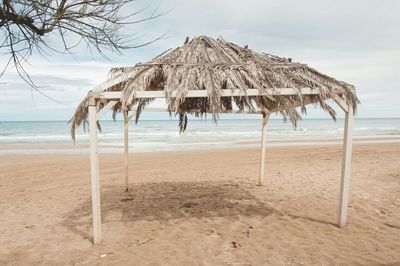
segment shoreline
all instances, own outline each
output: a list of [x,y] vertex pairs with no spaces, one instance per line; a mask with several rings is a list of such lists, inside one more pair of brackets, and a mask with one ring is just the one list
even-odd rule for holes
[[[13,155],[48,155],[53,154],[64,155],[62,154],[76,155],[89,154],[89,144],[11,144],[0,146],[0,156]],[[260,144],[260,140],[256,141],[228,142],[217,142],[213,143],[209,142],[185,143],[179,143],[175,145],[175,148],[171,148],[171,144],[167,149],[160,149],[142,148],[137,151],[137,147],[142,143],[129,143],[129,154],[152,153],[182,151],[203,151],[209,149],[211,145],[213,149],[221,150],[228,149],[257,148]],[[329,145],[341,145],[344,139],[333,137],[313,138],[309,138],[285,139],[267,138],[266,146],[268,148],[277,147],[275,148],[294,147],[320,146]],[[353,144],[373,144],[396,143],[400,143],[400,135],[378,135],[374,136],[361,136],[353,137]],[[123,146],[119,144],[99,142],[99,153],[104,154],[117,154],[123,152]],[[162,142],[158,145],[162,148]]]

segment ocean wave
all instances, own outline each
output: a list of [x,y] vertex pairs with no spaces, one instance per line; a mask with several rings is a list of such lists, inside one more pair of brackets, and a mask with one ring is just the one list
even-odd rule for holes
[[[220,120],[217,127],[213,122],[207,123],[196,121],[191,121],[186,132],[181,134],[177,131],[177,121],[145,121],[137,125],[132,125],[129,129],[129,136],[130,146],[137,151],[150,151],[171,149],[203,147],[212,146],[228,146],[246,142],[259,142],[261,135],[261,120]],[[21,144],[71,144],[68,125],[63,122],[2,122],[0,129],[0,145],[7,146]],[[293,129],[292,125],[275,120],[271,120],[267,130],[267,139],[286,140],[298,140],[322,138],[343,138],[343,119],[334,124],[331,120],[302,120],[297,129]],[[361,119],[355,121],[354,132],[354,137],[373,136],[389,136],[400,135],[400,119]],[[99,142],[102,149],[116,149],[120,151],[123,146],[124,133],[123,128],[123,123],[106,122],[102,124],[102,132],[98,134]],[[89,144],[89,134],[80,129],[77,135],[77,144]]]

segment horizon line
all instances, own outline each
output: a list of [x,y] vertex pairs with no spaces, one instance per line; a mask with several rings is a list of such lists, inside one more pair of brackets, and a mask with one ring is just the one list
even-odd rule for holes
[[[2,122],[69,122],[69,120],[63,119],[56,120],[52,119],[48,120],[0,120],[0,124]],[[400,117],[355,117],[354,120],[361,119],[400,119]],[[262,120],[262,118],[221,118],[216,121],[231,120]],[[141,119],[137,122],[146,121],[179,121],[179,119],[173,118],[169,119]],[[303,118],[299,121],[310,120],[333,120],[333,119],[329,117],[330,118]],[[211,118],[207,118],[203,119],[199,118],[197,119],[190,119],[188,120],[195,121],[213,121],[213,119]],[[115,119],[117,120],[109,119],[104,119],[103,122],[109,121],[114,122],[119,121],[123,121],[123,119]],[[270,118],[270,120],[283,120],[283,118]],[[336,118],[336,120],[344,120],[344,118],[340,117],[341,118]],[[287,121],[288,123],[291,121]]]

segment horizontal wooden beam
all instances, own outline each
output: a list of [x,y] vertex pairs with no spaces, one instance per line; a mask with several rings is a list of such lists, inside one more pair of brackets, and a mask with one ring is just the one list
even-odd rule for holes
[[[222,110],[217,113],[223,113],[240,114],[263,114],[263,112],[261,111],[253,111],[229,110]],[[142,111],[145,112],[167,112],[169,111],[168,108],[159,108],[147,107]],[[186,112],[194,112],[197,110],[186,110]]]
[[135,72],[130,72],[121,75],[113,79],[107,80],[109,81],[104,82],[97,86],[94,90],[96,92],[100,92],[113,86],[118,85],[118,84],[136,76],[138,74]]
[[[310,88],[303,88],[299,89],[289,88],[278,88],[274,89],[269,89],[265,92],[257,89],[252,89],[242,90],[238,89],[228,90],[230,89],[221,90],[221,97],[244,96],[262,96],[271,95],[275,96],[280,95],[296,95],[300,92],[304,95],[315,95],[320,93],[320,90],[317,88],[314,89]],[[158,98],[166,98],[165,91],[135,91],[135,99]],[[209,97],[208,91],[204,90],[188,90],[185,98],[205,98]],[[101,92],[98,97],[101,99],[120,99],[123,92],[119,91],[120,92]],[[176,92],[172,92],[170,97],[174,98],[177,94]]]

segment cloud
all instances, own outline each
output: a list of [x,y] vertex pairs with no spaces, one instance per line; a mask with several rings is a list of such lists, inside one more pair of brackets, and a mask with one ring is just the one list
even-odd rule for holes
[[[361,102],[358,117],[400,117],[400,106],[397,102],[400,96],[398,72],[400,68],[400,33],[400,17],[397,13],[400,8],[400,1],[394,0],[381,1],[369,0],[329,0],[325,1],[315,0],[267,0],[232,1],[224,0],[194,0],[190,1],[178,0],[160,0],[158,9],[162,11],[174,8],[171,12],[157,19],[126,29],[127,33],[143,30],[145,36],[137,42],[149,40],[167,33],[168,37],[142,48],[126,51],[123,56],[111,55],[111,61],[100,59],[96,62],[81,49],[75,57],[56,55],[46,60],[36,56],[32,57],[31,65],[26,68],[50,96],[62,100],[63,105],[58,105],[33,92],[12,73],[0,79],[0,87],[3,97],[0,106],[0,121],[6,116],[27,119],[67,119],[87,92],[106,79],[108,70],[114,66],[125,66],[147,61],[164,51],[182,44],[186,36],[209,35],[213,37],[221,36],[227,40],[243,45],[247,44],[252,49],[292,58],[306,64],[336,78],[356,85]],[[148,5],[147,1],[136,1],[132,4],[138,8]],[[309,111],[310,117],[327,117],[319,112]],[[9,106],[18,106],[17,112]]]

